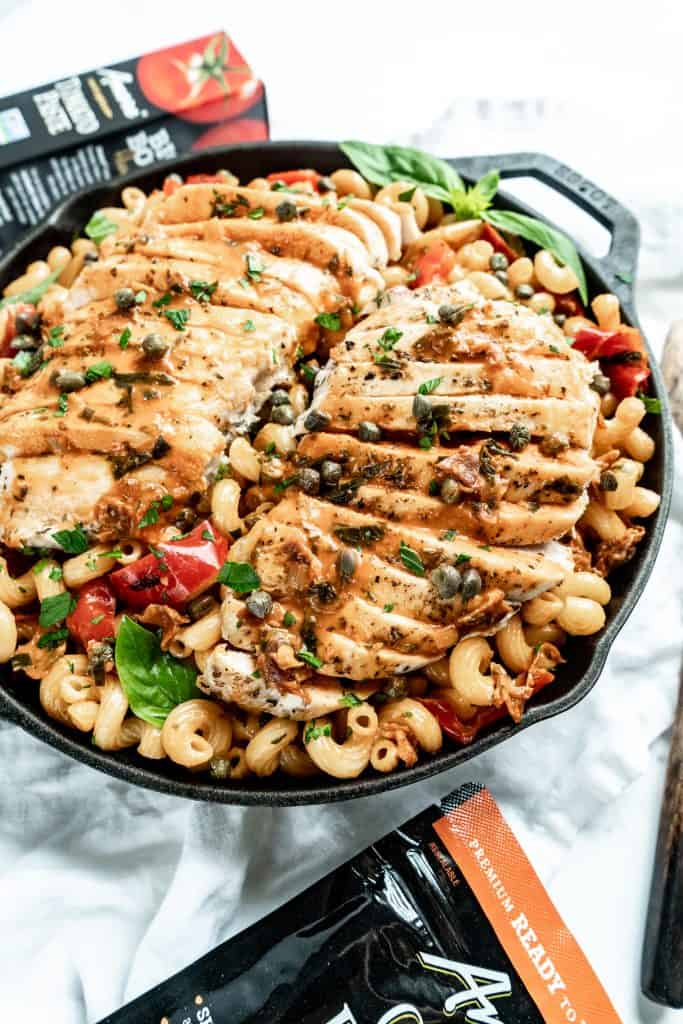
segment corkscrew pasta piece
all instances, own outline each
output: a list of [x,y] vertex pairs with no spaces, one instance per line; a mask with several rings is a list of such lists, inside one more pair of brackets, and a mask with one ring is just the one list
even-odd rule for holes
[[229,451],[229,459],[231,467],[241,476],[250,481],[255,482],[259,481],[261,470],[259,455],[246,438],[236,437],[231,444]]
[[644,429],[638,426],[627,435],[623,442],[623,449],[632,458],[644,463],[648,461],[653,457],[655,450],[655,441]]
[[330,176],[332,181],[339,196],[351,195],[363,199],[368,199],[372,198],[372,189],[366,180],[356,171],[345,168],[334,171]]
[[295,778],[304,778],[319,774],[319,769],[304,748],[293,742],[284,747],[280,754],[279,767],[285,774]]
[[565,599],[569,596],[575,596],[590,599],[601,605],[607,605],[611,599],[611,588],[606,579],[593,572],[585,571],[568,573],[564,581],[551,593],[555,596]]
[[605,293],[597,296],[591,301],[591,307],[595,315],[601,330],[613,332],[619,328],[621,321],[619,302],[616,296],[610,293]]
[[564,294],[574,291],[578,286],[578,280],[573,270],[567,265],[559,265],[552,253],[547,250],[539,250],[534,257],[534,269],[535,275],[543,289],[554,294]]
[[250,771],[260,777],[272,775],[278,768],[282,751],[298,737],[298,723],[285,719],[273,718],[262,727],[250,741],[246,748],[246,764]]
[[72,721],[70,713],[70,705],[66,703],[62,695],[62,684],[71,677],[85,675],[88,671],[88,661],[86,655],[76,654],[68,654],[59,658],[41,680],[39,690],[39,698],[41,705],[49,716],[67,725],[76,723]]
[[554,620],[562,607],[563,601],[556,591],[548,591],[531,600],[524,603],[521,609],[521,614],[525,623],[534,626],[542,626]]
[[[510,297],[509,289],[497,278],[492,274],[482,271],[477,270],[468,272],[467,278],[485,298],[492,299],[502,299]],[[487,243],[471,243],[475,245]]]
[[479,240],[467,243],[460,248],[458,252],[459,261],[468,271],[477,271],[481,272],[486,271],[490,268],[490,261],[494,251],[493,246],[488,242],[484,240]]
[[57,562],[51,559],[42,559],[34,568],[34,574],[37,598],[41,602],[48,598],[64,592],[66,588],[63,579],[62,569]]
[[560,646],[566,642],[567,634],[556,622],[550,622],[539,625],[526,625],[524,629],[526,639],[530,646],[534,647],[546,643],[550,643],[556,646]]
[[597,601],[583,597],[570,595],[566,598],[562,609],[557,618],[557,623],[569,636],[582,636],[591,635],[603,628],[606,620],[604,609]]
[[534,266],[532,261],[526,257],[520,257],[512,262],[507,270],[508,284],[513,293],[519,285],[533,285],[534,281]]
[[239,780],[247,777],[250,773],[246,758],[246,752],[244,748],[233,746],[224,757],[213,758],[210,764],[211,771],[214,777],[221,779],[228,778],[232,780]]
[[94,744],[104,750],[113,751],[136,745],[139,741],[141,733],[138,726],[131,727],[124,721],[128,712],[128,700],[118,680],[112,676],[108,676],[100,691],[100,704],[93,731],[93,740]]
[[514,675],[527,671],[533,659],[533,647],[527,643],[524,633],[521,616],[515,614],[495,635],[495,640],[498,652],[506,668]]
[[315,720],[304,727],[304,742],[306,751],[320,770],[337,778],[355,778],[367,768],[370,758],[370,754],[378,729],[377,714],[372,706],[365,702],[349,710],[347,718],[348,737],[341,744],[332,737],[332,726],[329,719],[323,718]]
[[491,675],[485,675],[492,661],[493,650],[483,637],[470,637],[460,641],[451,651],[449,666],[451,683],[459,715],[465,719],[470,718],[475,714],[477,707],[492,705],[494,690]]
[[242,520],[239,514],[239,504],[241,493],[240,487],[236,480],[230,478],[226,478],[219,481],[214,485],[211,497],[211,514],[212,520],[220,532],[226,535],[242,528]]
[[[406,203],[412,207],[418,229],[425,229],[429,215],[429,205],[425,194],[422,189],[413,185],[409,182],[397,181],[383,187],[375,194],[375,201],[392,205],[400,206]],[[410,198],[402,201],[399,196],[412,193]]]
[[390,722],[397,723],[406,728],[414,737],[421,749],[428,753],[434,753],[443,747],[443,739],[440,725],[434,715],[419,701],[409,698],[389,702],[381,708],[379,715],[379,722],[380,726]]
[[660,495],[653,491],[647,488],[636,486],[634,489],[631,503],[623,511],[624,515],[630,518],[645,518],[653,515],[660,505],[661,499]]
[[439,687],[450,687],[451,683],[449,663],[449,657],[444,657],[438,661],[428,664],[423,670],[425,674],[433,684]]
[[215,606],[205,615],[190,625],[178,631],[169,644],[169,651],[175,657],[183,659],[191,656],[193,652],[209,650],[221,641],[221,609],[216,601]]
[[400,765],[400,759],[397,745],[394,741],[388,738],[380,737],[373,744],[370,754],[370,765],[377,771],[384,773],[388,773],[393,771]]
[[33,568],[21,575],[13,578],[10,574],[6,559],[0,556],[0,600],[10,608],[17,608],[32,603],[36,598],[36,580]]
[[85,552],[68,559],[61,565],[64,583],[69,589],[78,589],[88,582],[110,572],[117,565],[117,559],[110,554],[112,548],[105,545],[97,545],[90,548]]
[[165,752],[172,761],[185,767],[196,770],[207,766],[213,757],[223,757],[231,747],[232,737],[232,727],[229,713],[217,703],[202,699],[192,699],[176,706],[169,714],[162,728],[162,742]]
[[623,447],[627,439],[639,425],[645,414],[645,407],[639,398],[631,397],[622,400],[617,407],[612,419],[599,422],[596,428],[594,442],[594,449],[597,454],[601,454],[612,449]]
[[596,533],[601,540],[609,542],[614,542],[622,539],[626,533],[627,527],[616,511],[605,508],[600,502],[590,501],[580,521],[581,525],[589,527]]
[[17,628],[14,613],[8,605],[0,600],[0,663],[4,664],[11,659],[15,652],[17,644]]
[[624,458],[611,465],[608,472],[611,476],[610,483],[615,486],[610,490],[602,490],[602,499],[606,507],[613,510],[623,510],[633,502],[636,484],[640,479],[644,469],[643,464],[631,459]]

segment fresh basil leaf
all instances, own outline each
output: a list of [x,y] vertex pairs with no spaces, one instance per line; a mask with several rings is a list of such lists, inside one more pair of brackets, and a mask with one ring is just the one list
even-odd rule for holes
[[451,198],[451,203],[457,218],[461,220],[481,217],[484,211],[490,207],[492,201],[498,190],[500,177],[498,170],[494,170],[488,172],[471,187],[461,193],[454,193]]
[[85,552],[89,547],[89,543],[88,538],[82,526],[79,524],[72,530],[63,530],[55,532],[52,537],[66,553],[77,555]]
[[312,652],[305,648],[301,648],[296,654],[296,656],[299,660],[303,661],[312,667],[316,669],[320,668],[324,662]]
[[368,180],[376,184],[383,185],[398,181],[403,181],[420,187],[427,194],[446,202],[451,203],[451,192],[464,192],[464,185],[457,171],[445,161],[416,149],[405,147],[376,145],[355,140],[348,140],[340,143],[340,148],[360,173]]
[[253,568],[247,563],[233,562],[227,561],[222,567],[218,575],[218,582],[231,588],[237,593],[247,593],[259,588],[260,584],[260,578]]
[[435,391],[443,381],[443,377],[438,377],[426,381],[420,384],[418,390],[419,394],[424,395],[428,395]]
[[63,621],[76,608],[76,602],[72,596],[67,590],[63,592],[49,597],[44,598],[40,606],[39,622],[40,626],[46,629],[51,626]]
[[64,269],[64,265],[55,270],[35,286],[20,293],[6,297],[0,301],[0,309],[13,304],[21,303],[34,304],[38,303],[47,290],[57,279]]
[[156,635],[124,615],[116,637],[115,652],[115,662],[119,680],[134,714],[156,727],[161,729],[169,713],[179,704],[198,696],[195,684],[197,670],[188,662],[182,662],[162,650]]
[[481,218],[492,224],[495,228],[518,235],[551,252],[561,264],[569,266],[574,272],[578,281],[578,289],[584,304],[588,301],[587,285],[584,270],[577,252],[572,242],[567,236],[539,220],[525,215],[496,209],[483,212]]
[[118,231],[118,225],[109,219],[102,211],[98,211],[91,217],[84,230],[86,235],[99,246],[106,237]]

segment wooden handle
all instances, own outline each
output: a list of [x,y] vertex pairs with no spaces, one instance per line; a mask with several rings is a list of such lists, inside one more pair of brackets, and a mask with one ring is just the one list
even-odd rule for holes
[[653,1001],[674,1008],[683,1008],[683,678],[682,674],[671,742],[664,799],[661,814],[644,940],[641,982],[643,993]]

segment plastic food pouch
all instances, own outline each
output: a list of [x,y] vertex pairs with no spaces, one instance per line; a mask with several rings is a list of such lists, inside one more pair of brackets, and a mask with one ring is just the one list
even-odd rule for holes
[[151,169],[157,164],[183,154],[225,144],[267,139],[269,131],[264,87],[227,34],[220,32],[122,62],[99,68],[0,99],[0,256],[67,196],[83,188],[93,186],[141,168]]
[[371,1024],[543,1024],[616,1024],[620,1019],[578,945],[562,921],[489,792],[470,783],[372,845],[277,910],[105,1020],[101,1024]]

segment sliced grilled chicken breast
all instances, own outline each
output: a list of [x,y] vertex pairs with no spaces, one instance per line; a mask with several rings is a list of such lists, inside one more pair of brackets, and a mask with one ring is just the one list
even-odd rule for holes
[[[297,355],[312,350],[321,334],[315,318],[322,312],[337,312],[349,322],[351,305],[374,295],[383,282],[375,266],[387,263],[388,251],[383,232],[373,218],[356,211],[326,207],[312,196],[316,216],[307,220],[304,209],[291,221],[280,223],[276,211],[277,193],[258,192],[239,209],[259,212],[258,217],[225,217],[228,199],[218,209],[212,188],[189,186],[174,196],[151,200],[143,225],[132,224],[104,241],[98,261],[86,265],[45,329],[43,364],[27,380],[9,376],[10,393],[0,412],[0,492],[0,536],[9,546],[53,545],[52,533],[81,523],[102,540],[142,532],[151,541],[177,512],[206,493],[228,437],[247,428],[275,385],[288,379]],[[138,526],[151,503],[171,494],[174,511],[147,528]],[[135,300],[122,310],[116,298],[124,288]]]
[[[250,563],[275,604],[264,623],[255,620],[239,596],[226,596],[222,635],[231,647],[262,660],[268,677],[269,648],[283,670],[270,676],[280,694],[296,688],[309,665],[322,675],[360,681],[408,673],[442,657],[462,636],[495,632],[523,602],[562,582],[570,549],[556,541],[570,532],[585,507],[587,490],[598,470],[589,452],[599,403],[590,386],[593,370],[581,354],[573,352],[552,320],[510,303],[484,301],[457,287],[425,289],[393,300],[348,332],[317,379],[312,409],[302,417],[300,445],[280,490],[286,496],[233,546],[231,558]],[[210,656],[202,687],[241,702],[248,684],[231,676],[229,653]],[[287,701],[277,699],[273,714],[289,715]],[[282,663],[283,644],[290,660]]]

